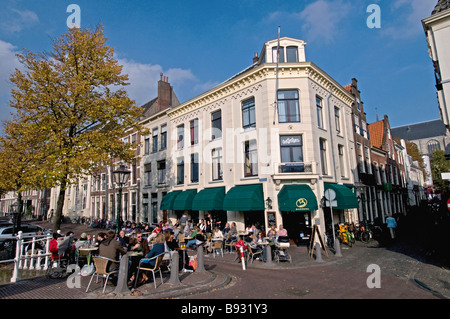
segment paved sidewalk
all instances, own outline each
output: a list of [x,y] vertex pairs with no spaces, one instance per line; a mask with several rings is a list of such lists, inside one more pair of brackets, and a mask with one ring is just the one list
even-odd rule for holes
[[[336,257],[333,251],[322,252],[322,262],[316,261],[315,256],[310,257],[306,246],[291,246],[289,252],[292,257],[292,263],[284,262],[270,266],[258,260],[247,264],[247,270],[243,271],[242,266],[235,261],[236,253],[226,253],[222,256],[205,256],[205,272],[180,273],[180,285],[169,285],[169,274],[164,274],[164,284],[157,278],[158,288],[154,288],[153,281],[138,288],[136,294],[118,295],[114,294],[115,287],[109,282],[104,295],[101,290],[101,284],[93,282],[88,293],[85,293],[90,277],[81,277],[81,288],[68,288],[66,280],[49,279],[42,277],[24,280],[15,283],[0,286],[0,299],[153,299],[176,298],[202,298],[205,294],[219,298],[226,296],[236,297],[236,293],[242,293],[244,298],[258,298],[238,289],[242,283],[257,284],[259,278],[271,277],[275,274],[279,275],[280,281],[298,278],[300,287],[310,279],[320,280],[324,273],[334,274],[327,278],[330,288],[342,281],[352,282],[355,278],[359,278],[364,287],[368,274],[367,267],[373,263],[380,267],[386,295],[379,298],[416,298],[441,298],[450,299],[450,271],[448,265],[444,266],[428,262],[421,250],[406,241],[398,241],[381,248],[376,241],[366,245],[358,241],[353,247],[342,246],[342,257]],[[63,224],[62,230],[64,234],[68,229],[74,230],[76,236],[87,230],[91,234],[98,233],[100,229],[92,229],[83,225]],[[329,296],[324,285],[321,291],[316,290],[317,298],[335,298],[337,293]],[[305,294],[296,286],[291,286],[296,292],[295,297],[300,298]],[[341,298],[360,298],[356,291],[355,294],[342,294]],[[258,293],[263,298],[267,298],[266,290],[262,290]],[[403,287],[401,291],[395,292],[395,285]],[[367,298],[376,298],[376,294],[367,294]]]

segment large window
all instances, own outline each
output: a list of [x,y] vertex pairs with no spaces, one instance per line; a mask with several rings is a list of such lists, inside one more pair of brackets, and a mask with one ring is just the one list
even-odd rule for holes
[[279,123],[300,122],[299,99],[298,90],[278,90],[278,119]]
[[152,134],[153,145],[152,146],[152,152],[157,152],[158,150],[158,128],[154,128],[156,129],[153,129]]
[[221,110],[220,110],[211,114],[211,118],[212,134],[212,140],[223,137],[222,136],[222,132],[221,115]]
[[157,164],[158,182],[158,184],[163,184],[165,183],[166,171],[166,161],[164,160],[160,161],[158,161]]
[[326,140],[321,138],[319,139],[320,153],[320,157],[322,169],[322,173],[323,175],[327,175],[328,174],[327,169],[327,163],[326,144]]
[[163,150],[167,148],[167,126],[166,124],[161,126],[161,142],[160,149]]
[[[284,47],[279,46],[279,63],[283,63],[284,61]],[[277,61],[277,55],[278,47],[276,46],[272,48],[273,59],[273,63],[276,63]]]
[[148,155],[150,152],[150,138],[148,137],[146,137],[144,141],[144,149],[145,155]]
[[249,99],[242,102],[242,114],[243,128],[246,129],[250,128],[254,128],[256,127],[255,106],[255,101],[253,97]]
[[199,180],[199,160],[198,153],[195,153],[191,154],[191,182],[193,183],[197,183]]
[[244,145],[245,160],[244,169],[244,174],[246,177],[249,176],[257,176],[258,174],[258,170],[257,149],[257,145],[256,140],[252,140],[250,141],[246,141]]
[[144,164],[144,182],[145,186],[151,186],[151,163],[147,163],[149,164]]
[[289,135],[287,136],[280,136],[281,161],[281,162],[286,163],[290,163],[303,162],[302,141],[302,135]]
[[212,150],[212,179],[215,180],[222,180],[223,178],[223,169],[222,164],[223,166],[222,159],[222,148],[217,148]]
[[286,52],[287,62],[298,62],[298,48],[295,46],[290,46],[286,48]]
[[334,108],[335,118],[335,124],[337,133],[340,133],[341,130],[340,125],[340,109],[337,107]]
[[198,128],[198,119],[193,119],[195,120],[190,121],[190,144],[193,145],[198,144],[198,133],[199,135]]
[[320,128],[324,128],[323,116],[323,112],[322,99],[318,96],[316,96],[316,103],[317,115],[318,127]]
[[341,177],[345,177],[346,176],[345,165],[345,158],[344,146],[342,145],[338,145],[339,161]]
[[179,125],[177,128],[177,149],[181,149],[184,148],[184,123],[183,125]]
[[185,158],[181,157],[177,159],[177,185],[184,184],[184,159]]

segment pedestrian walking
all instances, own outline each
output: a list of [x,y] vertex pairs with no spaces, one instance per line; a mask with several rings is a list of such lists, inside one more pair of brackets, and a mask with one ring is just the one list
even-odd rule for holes
[[392,239],[396,238],[395,237],[395,228],[397,227],[397,223],[394,217],[390,214],[386,219],[387,226],[390,232],[391,238]]

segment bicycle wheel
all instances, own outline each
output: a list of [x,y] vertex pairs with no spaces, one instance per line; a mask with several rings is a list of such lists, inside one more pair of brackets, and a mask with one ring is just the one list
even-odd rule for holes
[[361,233],[361,237],[360,237],[362,242],[367,243],[370,241],[370,233],[365,231]]

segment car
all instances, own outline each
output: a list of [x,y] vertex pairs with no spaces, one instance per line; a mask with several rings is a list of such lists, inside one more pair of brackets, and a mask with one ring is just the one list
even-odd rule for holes
[[[0,226],[0,249],[3,250],[15,241],[16,234],[13,233],[14,228],[12,224],[4,224]],[[33,236],[38,234],[42,234],[46,235],[51,233],[51,231],[40,226],[36,225],[27,224],[23,224],[21,227],[22,233],[24,237]]]

